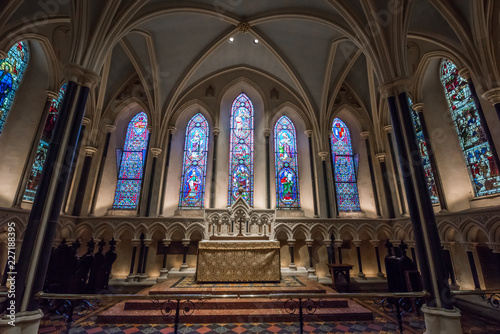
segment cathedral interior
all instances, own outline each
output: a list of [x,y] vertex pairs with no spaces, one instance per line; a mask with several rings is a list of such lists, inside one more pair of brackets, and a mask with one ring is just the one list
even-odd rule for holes
[[500,161],[496,148],[500,143],[500,0],[391,0],[337,0],[297,1],[202,0],[184,1],[130,0],[102,1],[80,0],[6,0],[0,11],[0,271],[2,287],[8,287],[10,251],[15,249],[17,276],[16,312],[30,310],[30,298],[42,288],[51,252],[64,242],[83,257],[91,240],[103,251],[116,250],[109,281],[110,291],[125,291],[151,286],[172,277],[194,276],[197,266],[197,244],[204,240],[244,236],[279,241],[281,275],[292,273],[324,284],[332,283],[328,263],[352,263],[352,285],[359,291],[387,291],[386,245],[406,243],[408,256],[419,266],[424,286],[444,309],[453,307],[439,298],[439,290],[500,290]]

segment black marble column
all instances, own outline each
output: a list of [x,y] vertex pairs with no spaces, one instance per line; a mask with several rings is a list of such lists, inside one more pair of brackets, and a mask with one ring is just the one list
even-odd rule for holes
[[114,125],[107,125],[106,127],[107,131],[105,141],[103,148],[102,155],[100,160],[95,184],[94,189],[92,196],[92,203],[90,209],[89,215],[93,215],[95,210],[96,205],[103,174],[105,165],[110,142],[111,134],[116,128]]
[[270,136],[271,130],[269,129],[265,129],[264,132],[265,137],[266,155],[266,193],[267,205],[267,209],[271,209],[271,187],[270,183],[271,183],[270,161]]
[[191,241],[189,239],[185,239],[182,241],[183,249],[183,261],[181,265],[181,270],[184,270],[188,268],[187,259],[188,248],[190,244]]
[[362,264],[361,251],[361,244],[362,244],[361,240],[354,240],[353,243],[355,245],[356,249],[358,264],[359,270],[358,277],[365,278],[366,275],[363,272]]
[[140,243],[140,240],[132,240],[132,245],[133,249],[132,252],[130,268],[129,274],[127,277],[128,282],[129,280],[133,279],[134,275],[135,260],[136,258],[137,247]]
[[439,171],[437,165],[428,131],[423,113],[423,103],[414,103],[413,108],[418,114],[419,120],[421,127],[422,132],[425,142],[432,173],[434,178],[437,194],[439,199],[439,203],[442,211],[444,212],[448,211],[447,203],[444,190],[442,184]]
[[343,241],[341,240],[335,240],[334,243],[338,251],[338,254],[339,264],[342,264],[342,249]]
[[171,147],[173,136],[174,131],[175,132],[176,128],[174,127],[170,127],[169,130],[169,135],[167,147],[166,156],[165,166],[163,174],[163,183],[162,187],[160,204],[159,215],[163,215],[163,204],[165,200],[166,189],[166,185],[168,174],[169,165],[171,152]]
[[377,267],[378,271],[377,276],[382,278],[385,276],[383,272],[382,271],[381,267],[380,254],[379,250],[380,240],[370,240],[370,242],[374,248],[375,250],[376,259],[377,263]]
[[215,208],[216,183],[217,171],[217,157],[218,137],[220,132],[220,128],[214,128],[213,131],[213,143],[214,141],[213,148],[212,170],[211,184],[210,191],[210,208]]
[[385,153],[380,153],[376,155],[379,162],[379,163],[382,175],[383,185],[385,195],[387,203],[387,206],[389,214],[389,218],[395,218],[394,205],[393,207],[392,193],[389,185],[387,168],[385,160]]
[[290,239],[288,240],[287,241],[289,246],[290,256],[290,262],[289,269],[292,270],[296,270],[296,266],[294,262],[294,249],[295,241],[294,239]]
[[87,186],[88,178],[89,178],[93,155],[98,149],[89,146],[85,148],[85,153],[86,153],[83,165],[81,174],[76,193],[75,202],[73,209],[73,216],[80,216],[82,212],[82,208],[83,202],[85,198],[85,193]]
[[148,190],[147,200],[146,207],[146,217],[150,217],[151,204],[154,185],[156,183],[154,183],[156,172],[156,168],[158,157],[162,150],[159,148],[151,148],[150,150],[153,155],[152,165]]
[[139,250],[139,254],[138,263],[136,271],[136,276],[141,276],[139,275],[143,272],[142,271],[144,256],[145,246],[144,241],[144,237],[142,234],[140,237],[140,242],[139,246],[140,246]]
[[328,264],[331,264],[335,262],[333,261],[332,260],[332,241],[330,240],[324,240],[324,244],[326,248],[327,252],[327,258]]
[[391,132],[392,130],[392,126],[387,126],[383,128],[387,131],[387,140],[390,153],[391,156],[392,168],[394,172],[396,184],[398,191],[399,196],[398,196],[400,204],[401,210],[401,214],[403,215],[407,214],[406,204],[405,204],[403,191],[401,183],[401,179],[397,163],[397,160],[394,149]]
[[419,150],[417,142],[407,95],[403,88],[407,83],[407,79],[403,79],[401,84],[390,83],[381,87],[381,91],[389,96],[387,99],[397,145],[399,158],[402,169],[403,178],[417,250],[424,288],[432,295],[427,302],[427,306],[436,306],[440,308],[453,309],[453,300],[447,280],[436,221],[421,159],[414,160],[410,159],[411,153]]
[[[328,156],[328,152],[320,152],[319,154],[320,158],[321,156],[322,162],[323,180],[324,184],[325,199],[326,205],[327,218],[331,218],[331,209],[330,207],[331,205],[329,193],[329,188],[328,183],[329,183],[327,175],[326,159]],[[334,187],[335,189],[335,184]]]
[[306,130],[305,133],[308,137],[309,155],[310,164],[311,182],[313,198],[313,203],[314,217],[318,217],[318,210],[317,199],[316,190],[317,192],[316,185],[316,177],[315,168],[314,157],[312,141],[312,130]]
[[467,243],[463,243],[462,245],[466,250],[473,280],[475,289],[481,289],[479,278],[475,261],[473,252],[475,249],[477,244],[475,243],[469,242]]
[[450,280],[451,280],[451,285],[450,285],[453,289],[458,290],[459,288],[458,284],[457,284],[454,270],[453,261],[451,255],[451,248],[454,244],[454,242],[442,242],[444,256],[446,265]]
[[[367,154],[367,158],[370,175],[370,177],[374,199],[376,211],[377,216],[381,216],[380,206],[379,201],[374,170],[371,155],[371,150],[369,140],[369,132],[366,131],[361,133],[361,135],[364,139]],[[393,216],[389,217],[393,219]]]
[[142,267],[141,272],[141,278],[145,278],[149,276],[146,273],[148,258],[149,247],[151,246],[152,240],[150,239],[146,239],[142,241],[144,242],[144,251]]

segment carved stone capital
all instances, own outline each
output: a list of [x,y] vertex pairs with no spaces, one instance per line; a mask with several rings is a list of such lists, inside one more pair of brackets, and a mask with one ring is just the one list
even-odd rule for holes
[[380,85],[379,87],[379,91],[384,99],[393,96],[398,96],[400,93],[408,91],[410,86],[410,79],[407,77],[400,77],[390,81],[386,82]]
[[96,73],[81,66],[77,64],[71,63],[73,64],[67,64],[64,69],[65,73],[66,80],[75,82],[80,85],[87,87],[91,89],[97,85],[100,80],[100,76]]
[[160,148],[151,148],[151,153],[152,153],[154,158],[157,158],[162,151],[162,149]]
[[386,157],[386,153],[384,152],[379,152],[381,153],[377,153],[376,156],[380,163],[381,162],[385,162]]
[[54,100],[58,98],[58,93],[51,91],[46,91],[47,96],[47,100],[50,101]]
[[343,240],[335,240],[334,242],[334,246],[335,248],[339,248],[342,247],[343,243]]
[[373,247],[379,247],[380,245],[380,240],[370,240],[370,244],[371,243]]
[[325,151],[321,152],[318,153],[318,154],[322,160],[323,161],[325,161],[328,157],[329,153]]
[[244,33],[250,31],[251,27],[249,23],[244,21],[243,21],[239,23],[238,22],[237,29],[238,31]]
[[169,126],[168,129],[171,134],[175,134],[177,130],[176,127],[173,126]]
[[106,129],[108,133],[111,133],[115,131],[116,130],[116,126],[108,124],[107,126],[106,124]]
[[486,243],[488,246],[493,252],[494,253],[500,253],[500,243],[496,242],[486,242]]
[[288,239],[287,242],[289,246],[290,247],[294,247],[296,240],[294,239]]
[[162,243],[164,247],[168,247],[171,243],[172,240],[170,239],[164,239],[163,238]]
[[368,139],[370,135],[370,132],[368,131],[364,131],[359,134],[365,139]]
[[393,129],[392,125],[386,125],[382,128],[388,133],[392,133]]
[[133,247],[137,247],[141,244],[141,240],[139,239],[132,239],[131,242],[131,246]]
[[312,239],[307,239],[305,240],[307,247],[312,247],[312,246],[314,242],[314,240]]
[[414,110],[418,113],[424,112],[423,111],[424,103],[420,102],[421,103],[414,103],[412,107],[413,107]]
[[468,68],[464,68],[460,70],[459,69],[458,74],[459,76],[467,80],[469,80],[471,78],[471,74],[469,69]]
[[472,251],[476,249],[478,243],[476,242],[462,242],[461,244],[463,248],[467,251]]
[[410,248],[415,248],[416,244],[416,242],[411,240],[405,242],[408,246]]
[[451,242],[441,241],[441,246],[442,246],[444,250],[448,250],[449,251],[454,246],[455,242]]
[[353,245],[356,247],[361,247],[362,241],[360,240],[352,240]]
[[328,239],[324,239],[326,240],[323,240],[324,245],[328,248],[329,247],[331,247],[332,240]]
[[220,128],[218,127],[214,127],[212,131],[213,131],[213,135],[216,136],[218,136],[220,133]]
[[182,244],[184,247],[188,247],[190,245],[191,241],[190,239],[182,239]]
[[90,118],[86,117],[83,117],[82,120],[82,125],[86,127],[91,123],[91,122]]
[[86,146],[85,149],[85,155],[88,156],[92,157],[94,153],[95,153],[99,150],[97,148],[90,146]]
[[312,133],[313,131],[309,129],[307,130],[304,131],[304,132],[309,139],[312,135]]
[[496,104],[500,103],[500,87],[498,87],[487,91],[483,94],[482,95],[483,98],[491,102],[492,104]]
[[145,246],[147,247],[151,246],[151,245],[153,241],[152,239],[144,239],[143,241]]
[[269,128],[265,128],[264,131],[264,135],[265,137],[269,137],[271,133],[271,129]]

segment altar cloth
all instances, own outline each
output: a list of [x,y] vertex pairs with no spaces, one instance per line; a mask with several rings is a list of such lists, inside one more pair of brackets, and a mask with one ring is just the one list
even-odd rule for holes
[[196,280],[199,282],[273,282],[280,281],[280,241],[233,240],[229,241],[204,241],[199,241]]

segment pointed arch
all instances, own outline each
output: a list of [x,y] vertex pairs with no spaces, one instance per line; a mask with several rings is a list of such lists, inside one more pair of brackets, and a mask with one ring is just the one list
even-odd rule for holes
[[123,151],[120,160],[118,177],[113,206],[114,209],[136,209],[138,204],[142,183],[146,153],[149,138],[148,121],[146,113],[140,112],[129,122]]
[[29,59],[29,52],[27,44],[25,41],[20,41],[10,48],[5,59],[0,59],[0,135],[2,131],[8,115],[12,107],[14,99],[27,67]]
[[66,90],[67,85],[65,82],[61,87],[57,98],[52,100],[47,118],[46,119],[37,149],[23,197],[23,201],[29,202],[33,202],[36,194],[41,177],[49,146],[54,131],[55,125]]
[[185,208],[202,209],[204,206],[205,188],[209,138],[209,126],[207,120],[200,112],[193,116],[189,122],[186,130],[181,184],[180,188],[179,207],[181,209]]
[[283,115],[276,123],[274,127],[275,164],[276,188],[276,207],[279,209],[300,209],[299,175],[298,171],[297,146],[297,136],[294,124],[287,116]]
[[458,137],[465,159],[470,178],[474,189],[474,193],[476,197],[493,194],[500,193],[500,178],[499,167],[495,161],[492,149],[487,139],[485,129],[488,124],[482,124],[482,120],[479,114],[478,108],[472,96],[472,93],[467,80],[459,75],[457,66],[448,59],[443,59],[440,68],[440,79],[445,91],[445,94]]
[[357,184],[357,173],[358,159],[353,153],[350,131],[344,122],[338,118],[334,118],[332,125],[332,133],[330,137],[331,148],[334,170],[334,182],[337,198],[338,211],[361,211],[360,206],[358,189]]
[[231,108],[230,127],[229,171],[228,200],[228,206],[231,206],[240,196],[240,190],[242,198],[246,200],[249,205],[253,207],[253,190],[254,186],[253,169],[254,145],[254,110],[252,102],[245,93],[241,93],[234,100]]

